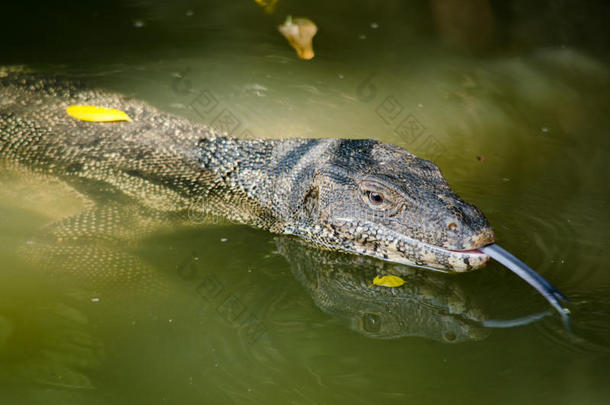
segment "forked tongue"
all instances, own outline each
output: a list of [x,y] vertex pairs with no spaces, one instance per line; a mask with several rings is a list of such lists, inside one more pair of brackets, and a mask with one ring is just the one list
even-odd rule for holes
[[566,329],[570,330],[569,317],[570,310],[562,306],[561,303],[562,301],[570,303],[569,299],[547,281],[541,276],[523,262],[507,251],[495,243],[487,245],[478,249],[502,264],[518,275],[542,294],[547,300],[559,313]]

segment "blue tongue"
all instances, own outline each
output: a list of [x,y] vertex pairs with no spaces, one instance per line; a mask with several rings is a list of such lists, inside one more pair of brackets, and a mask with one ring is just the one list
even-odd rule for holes
[[569,330],[569,310],[561,305],[561,300],[570,303],[569,299],[547,281],[541,276],[523,262],[497,244],[491,244],[477,249],[491,257],[511,270],[541,293],[554,308],[558,311],[562,318],[565,327]]

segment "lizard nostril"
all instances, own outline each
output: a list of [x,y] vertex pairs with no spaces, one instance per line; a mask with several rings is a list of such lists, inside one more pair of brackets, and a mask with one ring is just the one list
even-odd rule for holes
[[454,231],[457,230],[458,226],[455,222],[452,222],[448,224],[448,228],[450,231]]

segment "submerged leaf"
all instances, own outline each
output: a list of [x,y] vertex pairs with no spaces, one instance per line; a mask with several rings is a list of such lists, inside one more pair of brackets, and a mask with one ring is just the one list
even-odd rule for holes
[[375,285],[386,287],[397,287],[401,286],[406,283],[403,279],[397,276],[391,275],[386,275],[388,276],[383,276],[381,277],[377,276],[374,278],[373,283]]
[[100,122],[112,122],[127,121],[131,122],[132,120],[126,113],[118,109],[101,107],[88,105],[75,105],[67,108],[66,113],[72,117],[83,121]]

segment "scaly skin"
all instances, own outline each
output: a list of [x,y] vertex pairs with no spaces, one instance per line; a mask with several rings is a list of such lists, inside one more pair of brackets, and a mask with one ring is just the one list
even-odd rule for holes
[[[0,69],[0,159],[6,164],[18,164],[36,172],[59,178],[93,198],[112,195],[142,207],[153,216],[180,215],[189,210],[216,215],[281,234],[298,236],[323,247],[370,256],[389,261],[460,272],[482,267],[490,259],[482,253],[469,251],[493,242],[494,234],[486,218],[477,208],[463,201],[451,190],[437,166],[399,147],[371,140],[325,139],[246,140],[227,137],[210,128],[161,112],[145,103],[99,90],[91,90],[68,82]],[[87,104],[117,108],[126,112],[134,122],[96,123],[79,121],[67,115],[64,109],[74,104]]]

